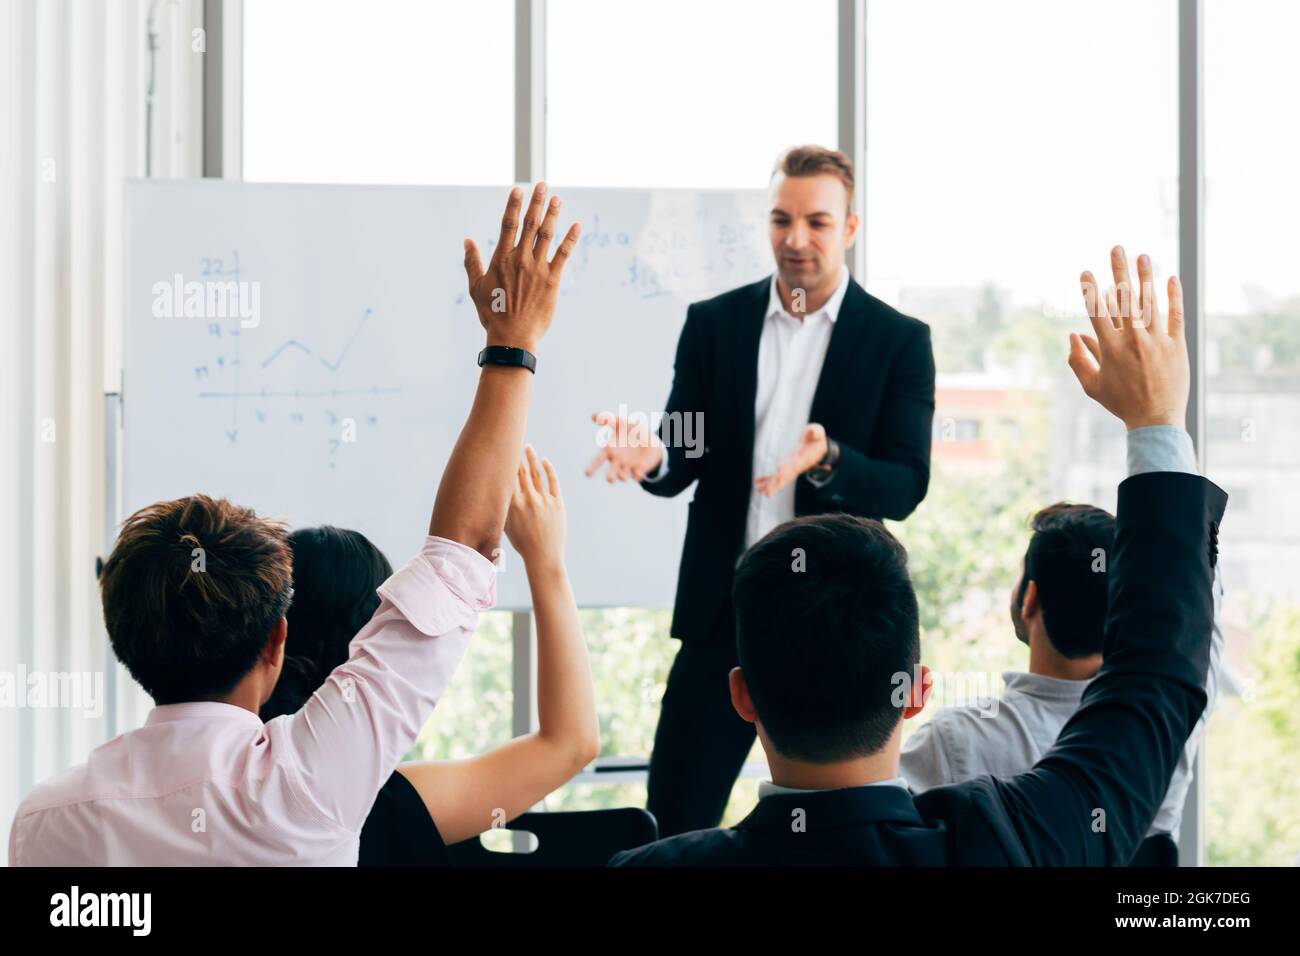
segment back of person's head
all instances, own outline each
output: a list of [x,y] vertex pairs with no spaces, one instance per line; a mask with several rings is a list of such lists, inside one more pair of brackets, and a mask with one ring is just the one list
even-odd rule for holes
[[1033,532],[1024,559],[1024,571],[1016,590],[1013,618],[1018,636],[1027,642],[1027,631],[1020,616],[1028,583],[1034,581],[1043,617],[1043,629],[1050,643],[1060,655],[1070,660],[1102,653],[1104,628],[1108,605],[1108,566],[1114,542],[1116,523],[1114,516],[1099,507],[1060,502],[1042,509],[1032,519]]
[[904,548],[879,522],[842,514],[798,518],[780,525],[748,550],[737,568],[733,588],[740,667],[759,722],[772,746],[785,758],[824,764],[875,753],[885,746],[904,714],[895,698],[901,674],[910,682],[916,677],[920,654],[918,610]]
[[351,640],[373,615],[380,602],[376,589],[393,573],[387,558],[362,533],[328,526],[296,530],[288,537],[292,552],[294,600],[289,610],[284,665],[273,693],[259,712],[265,722],[283,714],[296,712],[324,682],[329,673],[347,660]]
[[101,572],[100,585],[105,622],[115,655],[158,705],[216,699],[229,692],[253,667],[291,601],[291,561],[285,528],[229,501],[200,495],[145,506],[127,519]]

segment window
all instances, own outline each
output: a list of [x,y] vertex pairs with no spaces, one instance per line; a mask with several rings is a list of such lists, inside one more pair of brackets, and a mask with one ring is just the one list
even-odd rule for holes
[[[1151,255],[1161,276],[1177,269],[1177,194],[1176,3],[1050,5],[1020,0],[972,4],[961,0],[872,0],[867,7],[866,289],[931,325],[938,371],[935,440],[930,494],[914,515],[893,529],[908,548],[923,619],[926,664],[952,680],[938,683],[932,705],[963,702],[945,699],[944,686],[1001,692],[1001,670],[1027,668],[1027,653],[1014,636],[1007,613],[1034,511],[1058,499],[1088,501],[1113,510],[1116,484],[1125,469],[1123,428],[1083,395],[1064,361],[1069,331],[1089,330],[1077,277],[1084,267],[1109,280],[1108,250],[1116,243]],[[1122,151],[1088,146],[1106,141],[1134,145]]]
[[1300,132],[1294,124],[1267,119],[1300,85],[1293,39],[1300,31],[1300,7],[1280,0],[1248,0],[1236,4],[1208,3],[1205,9],[1206,310],[1207,320],[1207,474],[1232,495],[1220,534],[1227,674],[1208,733],[1206,760],[1208,862],[1235,865],[1293,865],[1300,850],[1300,809],[1295,798],[1295,782],[1300,776],[1300,714],[1294,701],[1300,681],[1300,578],[1295,569],[1300,546],[1300,506],[1295,493],[1300,484],[1300,289],[1294,224],[1300,216]]
[[635,6],[598,0],[563,0],[547,5],[547,176],[552,182],[587,186],[759,188],[767,183],[776,157],[785,148],[805,141],[835,146],[837,131],[837,4],[832,0],[805,0],[796,5],[776,0],[666,0]]
[[250,181],[489,184],[513,182],[514,3],[509,0],[482,0],[460,4],[429,3],[424,0],[370,0],[363,4],[337,0],[244,0],[243,177]]

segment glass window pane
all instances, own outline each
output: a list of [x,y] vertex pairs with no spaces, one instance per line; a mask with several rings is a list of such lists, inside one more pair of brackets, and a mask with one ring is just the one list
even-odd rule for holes
[[548,5],[547,178],[554,182],[590,186],[707,187],[727,188],[765,186],[776,156],[786,147],[806,141],[835,146],[837,135],[837,4],[832,0],[804,0],[795,7],[783,0],[660,0],[652,4],[611,3],[606,0],[557,0]]
[[1065,363],[1069,331],[1089,331],[1077,277],[1086,267],[1109,283],[1108,250],[1116,243],[1151,255],[1161,277],[1177,268],[1177,115],[1176,4],[1172,2],[1067,5],[1018,0],[873,0],[868,4],[866,224],[867,291],[930,324],[938,370],[932,477],[928,499],[896,531],[909,550],[923,617],[925,662],[942,673],[933,702],[956,705],[1002,689],[1001,671],[1027,669],[1027,651],[1014,636],[1007,610],[1029,535],[1027,521],[1036,510],[1062,498],[1112,509],[1124,465],[1124,428],[1084,396]]
[[244,0],[243,178],[250,181],[492,184],[513,181],[514,3],[510,0],[477,0],[473,3],[448,4],[414,0]]
[[1300,287],[1294,222],[1300,219],[1300,128],[1284,118],[1300,85],[1300,63],[1294,54],[1294,37],[1300,33],[1300,6],[1283,0],[1205,4],[1205,53],[1207,474],[1232,496],[1220,531],[1227,673],[1210,726],[1206,754],[1208,862],[1235,865],[1293,865],[1300,850],[1300,805],[1294,788],[1300,776],[1300,710],[1295,699],[1300,682],[1300,498]]

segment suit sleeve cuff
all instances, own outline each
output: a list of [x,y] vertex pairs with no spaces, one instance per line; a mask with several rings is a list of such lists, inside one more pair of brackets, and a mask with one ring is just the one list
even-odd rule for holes
[[669,469],[669,455],[665,447],[659,466],[655,471],[641,479],[642,483],[654,484],[660,481],[667,476]]

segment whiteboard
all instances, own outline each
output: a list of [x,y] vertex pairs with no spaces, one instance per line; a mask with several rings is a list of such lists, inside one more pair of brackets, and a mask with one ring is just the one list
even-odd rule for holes
[[[122,402],[124,506],[127,514],[150,502],[201,492],[228,498],[299,527],[326,523],[362,531],[399,566],[421,546],[440,475],[473,400],[482,330],[465,290],[462,241],[468,235],[490,256],[505,200],[505,188],[252,184],[200,180],[127,183],[127,280]],[[542,344],[527,437],[556,466],[568,509],[568,563],[580,605],[671,607],[686,517],[685,495],[669,500],[581,474],[597,450],[593,410],[658,412],[669,395],[676,341],[689,304],[771,273],[762,191],[554,189],[564,200],[561,226],[577,219],[584,233],[566,269],[554,324]],[[522,563],[503,541],[497,605],[525,609],[530,603]],[[206,291],[236,282],[241,301],[204,296],[200,316],[183,314],[191,281]]]

